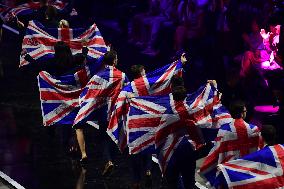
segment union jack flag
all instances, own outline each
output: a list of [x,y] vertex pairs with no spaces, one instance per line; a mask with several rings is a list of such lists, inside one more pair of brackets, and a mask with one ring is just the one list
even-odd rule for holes
[[[231,121],[231,117],[220,104],[219,94],[216,88],[212,84],[208,84],[204,87],[202,87],[196,92],[187,96],[186,100],[179,102],[173,100],[173,96],[171,94],[166,97],[152,97],[131,98],[130,109],[127,122],[128,145],[130,153],[133,154],[141,152],[149,148],[151,149],[155,149],[157,153],[161,170],[164,173],[171,158],[175,150],[182,140],[182,139],[188,135],[192,143],[198,148],[203,141],[198,134],[201,128],[218,128],[220,125]],[[145,102],[150,99],[152,103]]]
[[175,62],[164,66],[154,71],[149,73],[142,77],[136,79],[122,89],[115,103],[115,107],[110,119],[109,124],[107,131],[110,137],[116,142],[122,152],[126,146],[126,133],[124,133],[125,129],[126,118],[129,110],[129,104],[127,100],[127,96],[149,96],[169,94],[170,92],[170,81],[174,75],[180,75],[181,77],[182,71],[182,64],[179,60]]
[[43,126],[49,126],[58,124],[61,125],[67,124],[72,126],[76,117],[80,107],[79,102],[79,97],[90,78],[95,74],[98,69],[98,65],[94,64],[88,64],[74,74],[70,75],[55,77],[44,71],[40,72],[38,76],[38,83],[40,94],[41,105],[43,121]]
[[6,16],[9,11],[10,9],[11,11],[11,8],[7,6],[0,4],[0,17],[3,22],[5,22],[7,20]]
[[229,188],[236,189],[277,189],[284,188],[284,176],[283,172],[284,170],[284,146],[279,144],[272,146],[266,147],[261,150],[243,157],[239,159],[227,162],[228,163],[220,164],[219,166],[225,178]]
[[209,184],[213,187],[219,185],[220,177],[220,173],[217,169],[217,165],[242,157],[248,154],[256,151],[262,144],[260,137],[260,133],[258,127],[247,123],[242,119],[234,119],[229,123],[225,124],[220,128],[216,139],[215,140],[215,144],[206,158],[202,165],[200,169],[200,174],[208,180]]
[[[23,16],[28,15],[32,13],[40,8],[40,2],[27,2],[29,3],[22,4],[16,7],[10,8],[5,11],[2,15],[5,19],[5,20],[9,20],[9,17],[13,14],[16,16]],[[57,0],[56,1],[50,2],[49,1],[49,5],[53,6],[57,9],[59,10],[63,10],[66,7],[67,3]]]
[[[55,43],[59,41],[63,41],[67,43],[71,49],[73,54],[81,53],[83,45],[89,47],[88,57],[89,61],[95,60],[104,54],[108,49],[100,32],[95,23],[90,28],[86,30],[82,29],[60,28],[52,29],[48,28],[44,28],[39,22],[35,21],[30,21],[22,44],[22,49],[26,49],[28,53],[32,58],[42,60],[54,57],[54,47]],[[20,67],[28,64],[24,57],[20,57]]]
[[92,77],[83,91],[80,96],[80,109],[75,119],[74,124],[75,125],[81,122],[93,121],[92,118],[93,113],[97,110],[104,106],[107,106],[107,114],[109,119],[110,112],[113,110],[115,100],[116,100],[123,86],[127,84],[128,80],[125,74],[116,68],[112,66],[105,66],[105,69],[99,72]]

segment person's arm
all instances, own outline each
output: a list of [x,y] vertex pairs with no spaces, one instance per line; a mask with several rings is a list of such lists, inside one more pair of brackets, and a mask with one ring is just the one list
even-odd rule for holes
[[48,66],[51,65],[51,61],[53,60],[44,61],[40,61],[35,59],[30,55],[28,54],[26,50],[23,50],[21,54],[21,56],[23,56],[26,61],[30,63],[26,65],[21,67],[24,70],[32,70],[32,72],[39,73],[37,72],[43,71],[47,71],[49,70]]
[[27,53],[24,57],[25,60],[31,64],[38,64],[38,61],[33,58],[33,57],[28,54]]

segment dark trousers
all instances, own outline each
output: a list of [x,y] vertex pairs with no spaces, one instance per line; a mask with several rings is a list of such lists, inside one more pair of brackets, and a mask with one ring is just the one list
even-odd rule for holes
[[103,150],[103,155],[106,161],[112,161],[114,156],[115,155],[117,151],[117,147],[115,143],[113,142],[111,138],[107,133],[106,131],[107,127],[107,122],[99,122],[99,126],[100,126],[99,130],[100,138]]
[[[139,182],[144,174],[145,176],[146,171],[150,170],[151,172],[152,164],[152,155],[150,154],[141,154],[141,153],[139,154],[131,155],[130,158],[130,163],[132,170],[132,177],[134,182]],[[142,176],[141,174],[142,172]]]
[[185,143],[181,143],[175,151],[171,160],[169,163],[166,171],[165,176],[168,186],[169,189],[177,189],[178,187],[180,175],[182,177],[182,181],[185,189],[191,189],[195,188],[195,170],[196,168],[195,153],[190,143],[188,142],[183,142]]

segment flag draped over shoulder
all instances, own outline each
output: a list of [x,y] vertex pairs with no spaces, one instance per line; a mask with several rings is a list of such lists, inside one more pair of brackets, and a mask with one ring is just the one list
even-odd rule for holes
[[111,115],[107,131],[109,135],[116,143],[119,147],[121,151],[126,147],[126,135],[125,130],[126,118],[128,113],[129,107],[129,103],[127,100],[127,96],[151,96],[169,94],[170,92],[170,84],[171,80],[174,75],[182,75],[182,63],[179,61],[174,62],[147,74],[144,76],[136,79],[123,88],[118,97],[115,103],[114,109]]
[[200,169],[200,174],[208,180],[211,186],[215,187],[219,185],[220,177],[220,173],[217,169],[217,165],[224,163],[228,161],[233,160],[253,152],[257,150],[261,145],[260,133],[258,127],[247,123],[242,119],[235,119],[229,123],[225,124],[220,128],[216,139],[215,140],[215,144],[206,158],[202,165]]
[[90,121],[94,121],[92,117],[93,113],[94,113],[103,106],[107,106],[107,113],[109,116],[114,106],[114,103],[118,96],[122,88],[128,81],[126,75],[122,72],[116,68],[112,66],[105,66],[105,68],[94,75],[90,80],[87,85],[82,92],[80,96],[80,109],[75,119],[74,125],[84,122]]
[[[189,95],[184,101],[174,101],[171,94],[166,96],[141,97],[131,98],[130,101],[130,109],[128,115],[126,129],[130,154],[135,154],[146,150],[150,150],[157,153],[161,170],[165,172],[167,165],[171,158],[175,150],[184,137],[188,135],[191,140],[197,145],[202,143],[202,140],[196,131],[200,128],[217,128],[223,124],[231,121],[231,117],[225,110],[220,103],[219,94],[216,88],[212,84],[208,84],[202,87],[194,93]],[[218,117],[221,119],[211,119]],[[222,114],[222,116],[218,116],[217,114]]]
[[[40,2],[27,2],[29,3],[22,4],[12,8],[9,8],[9,10],[5,12],[2,16],[7,20],[10,15],[13,14],[17,16],[23,16],[28,15],[32,13],[40,8]],[[58,10],[63,10],[67,5],[67,3],[57,0],[53,2],[51,2],[48,4],[54,7]]]
[[[105,43],[103,38],[96,24],[93,24],[90,28],[86,29],[78,28],[46,28],[36,21],[30,21],[25,34],[22,45],[22,49],[26,49],[27,53],[33,58],[37,60],[43,60],[48,59],[54,57],[54,45],[59,41],[63,41],[68,44],[73,54],[82,53],[82,46],[87,46],[89,50],[88,53],[88,60],[90,61],[98,59],[102,55],[107,52],[108,48]],[[24,58],[25,57],[20,57],[20,66],[23,66],[29,64]]]
[[227,162],[219,165],[219,166],[225,178],[229,188],[236,189],[279,189],[284,187],[284,146],[279,144],[272,146],[266,147],[261,150],[243,157],[239,159]]

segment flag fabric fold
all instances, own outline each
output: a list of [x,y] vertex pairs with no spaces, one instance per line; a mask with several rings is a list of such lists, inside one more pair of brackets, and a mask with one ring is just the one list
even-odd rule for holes
[[229,188],[236,189],[278,189],[284,187],[284,173],[283,175],[284,167],[284,146],[280,144],[272,146],[268,146],[258,151],[243,157],[239,159],[227,162],[219,165],[219,167],[224,176],[226,181]]
[[[130,98],[130,107],[127,120],[126,129],[129,151],[130,154],[140,153],[147,150],[150,153],[157,153],[161,170],[164,173],[169,162],[175,150],[184,137],[191,139],[189,140],[197,147],[203,143],[200,132],[200,128],[220,128],[220,124],[224,124],[225,120],[230,121],[230,116],[226,110],[221,108],[219,94],[216,87],[209,83],[205,86],[203,86],[193,94],[188,95],[184,101],[174,101],[172,94],[165,96],[141,97]],[[211,119],[215,117],[220,117],[220,119]],[[217,114],[223,114],[222,118]],[[220,111],[213,111],[217,108]]]
[[253,152],[257,150],[262,145],[261,143],[260,132],[258,127],[254,125],[246,123],[243,119],[233,119],[230,123],[223,124],[223,126],[219,129],[218,134],[215,140],[215,144],[206,158],[202,165],[200,169],[200,175],[206,179],[212,187],[218,186],[220,181],[220,171],[217,170],[217,165],[228,161],[233,160]]
[[76,117],[80,107],[79,98],[85,87],[89,81],[92,76],[96,73],[101,65],[101,61],[97,61],[99,62],[84,65],[81,69],[76,72],[76,73],[63,76],[51,76],[48,72],[44,71],[40,72],[38,76],[38,84],[40,95],[41,107],[42,111],[43,123],[44,126],[59,125],[63,125],[67,124],[72,126]]
[[105,66],[105,68],[94,75],[90,80],[80,95],[80,100],[79,98],[80,105],[80,109],[74,121],[74,126],[80,123],[84,123],[88,121],[94,121],[93,116],[96,112],[96,111],[104,106],[107,106],[107,121],[109,118],[110,114],[113,109],[115,100],[116,100],[122,88],[127,82],[128,80],[125,74],[116,68],[112,66]]
[[144,76],[134,80],[124,87],[120,93],[115,103],[114,110],[111,115],[107,131],[109,135],[112,139],[119,147],[122,152],[126,146],[127,136],[125,132],[126,130],[125,126],[127,121],[127,116],[129,109],[129,103],[127,99],[130,96],[147,96],[164,95],[170,93],[170,84],[171,80],[174,75],[182,75],[182,65],[181,61],[177,61],[166,65],[152,72],[148,73]]

